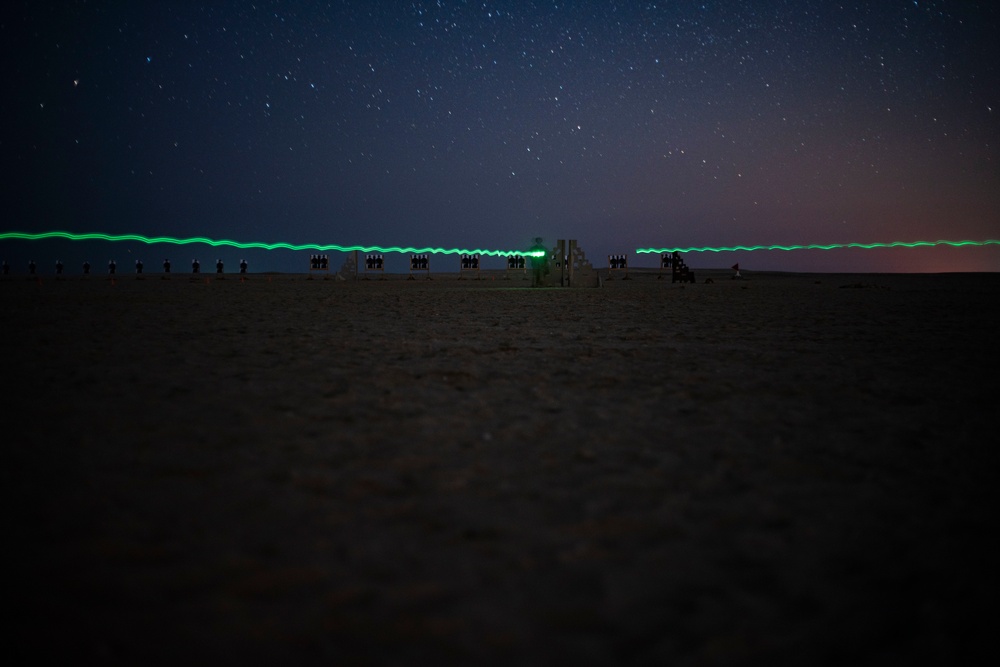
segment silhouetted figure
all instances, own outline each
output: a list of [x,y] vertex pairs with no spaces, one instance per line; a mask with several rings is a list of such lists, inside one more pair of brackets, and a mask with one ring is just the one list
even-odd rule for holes
[[36,266],[33,260],[29,260],[28,268],[29,274],[30,275],[34,275],[36,271]]
[[90,274],[90,270],[91,266],[89,262],[85,260],[82,266],[83,270],[83,274],[86,276]]
[[200,273],[200,264],[197,259],[193,259],[195,260],[192,260],[192,273],[196,274]]
[[5,259],[2,264],[2,274],[6,276],[7,275],[9,275],[9,270],[10,268],[8,263]]
[[55,265],[55,269],[56,275],[61,275],[63,270],[63,265],[60,260],[57,260]]
[[241,259],[240,262],[239,269],[240,267],[240,272],[241,274],[245,274],[247,273],[248,265],[245,259]]
[[135,265],[136,269],[136,273],[137,275],[141,275],[143,271],[143,264],[141,260],[136,260],[136,264]]
[[170,272],[171,265],[169,259],[165,259],[163,263],[163,272],[169,274]]
[[657,279],[660,280],[663,278],[663,274],[665,270],[671,268],[672,261],[671,260],[671,255],[666,253],[662,253],[660,259],[660,270]]
[[548,262],[547,250],[543,244],[543,238],[537,237],[534,244],[530,250],[532,254],[531,258],[532,272],[532,287],[538,287],[542,286],[544,273],[547,272]]
[[217,274],[222,274],[224,266],[222,260],[218,258],[216,265],[216,270]]
[[108,265],[108,271],[109,275],[115,275],[116,271],[116,264],[114,260],[111,260]]

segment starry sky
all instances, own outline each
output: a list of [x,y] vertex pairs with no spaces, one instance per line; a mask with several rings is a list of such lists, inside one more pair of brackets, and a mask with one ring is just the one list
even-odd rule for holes
[[[630,253],[632,264],[656,266],[656,255],[634,255],[636,248],[1000,238],[1000,92],[997,3],[968,1],[688,0],[655,2],[427,1],[114,2],[15,2],[0,20],[0,44],[7,82],[0,102],[5,232],[58,230],[235,239],[245,241],[527,249],[535,238],[575,238],[597,266],[606,266],[607,253]],[[862,250],[688,254],[690,266],[800,271],[1000,271],[1000,246],[968,249]],[[85,254],[95,265],[142,255],[151,267],[167,256],[251,261],[251,270],[306,271],[308,253],[68,242],[3,241],[0,252],[14,266],[33,258],[44,266],[61,254],[68,266]],[[406,271],[405,255],[387,268]]]

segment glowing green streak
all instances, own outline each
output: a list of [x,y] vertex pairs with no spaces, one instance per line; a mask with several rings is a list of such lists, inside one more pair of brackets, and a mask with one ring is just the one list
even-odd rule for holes
[[357,251],[363,252],[431,254],[473,254],[487,256],[543,256],[545,252],[535,251],[512,251],[477,249],[461,249],[361,246],[344,246],[333,244],[302,244],[250,242],[246,243],[225,239],[212,239],[201,237],[181,239],[170,237],[147,237],[135,234],[112,235],[100,233],[86,233],[80,234],[62,231],[52,231],[39,233],[9,232],[0,233],[0,240],[10,239],[39,240],[53,238],[61,238],[75,241],[92,240],[115,241],[134,241],[149,244],[164,243],[182,245],[200,243],[216,247],[225,246],[271,250],[278,249],[352,252]]
[[943,245],[956,247],[965,246],[975,246],[1000,245],[1000,240],[990,239],[982,241],[974,241],[970,240],[954,241],[945,240],[931,241],[872,243],[818,244],[802,245],[768,245],[716,247],[660,248],[637,248],[636,253],[660,253],[717,252],[773,250],[786,251],[808,249],[827,250],[847,248],[856,248],[867,249],[903,247],[907,248],[922,247],[929,247]]

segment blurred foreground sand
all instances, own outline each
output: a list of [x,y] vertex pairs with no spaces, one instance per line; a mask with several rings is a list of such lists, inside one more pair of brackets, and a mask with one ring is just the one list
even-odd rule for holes
[[521,281],[325,281],[302,276],[144,277],[0,280],[4,351],[5,502],[14,656],[98,657],[113,663],[225,662],[263,665],[291,659],[328,664],[882,664],[888,659],[963,665],[992,629],[996,576],[989,548],[998,455],[994,444],[1000,275],[755,275],[733,282],[726,272],[698,272],[716,283],[681,286],[645,273],[595,289],[529,289]]

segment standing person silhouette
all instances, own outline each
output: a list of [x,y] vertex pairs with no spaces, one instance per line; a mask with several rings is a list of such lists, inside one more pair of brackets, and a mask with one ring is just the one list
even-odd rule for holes
[[548,254],[541,237],[536,237],[535,242],[530,251],[532,254],[530,258],[532,267],[532,287],[541,287],[544,279],[544,274],[548,272]]

